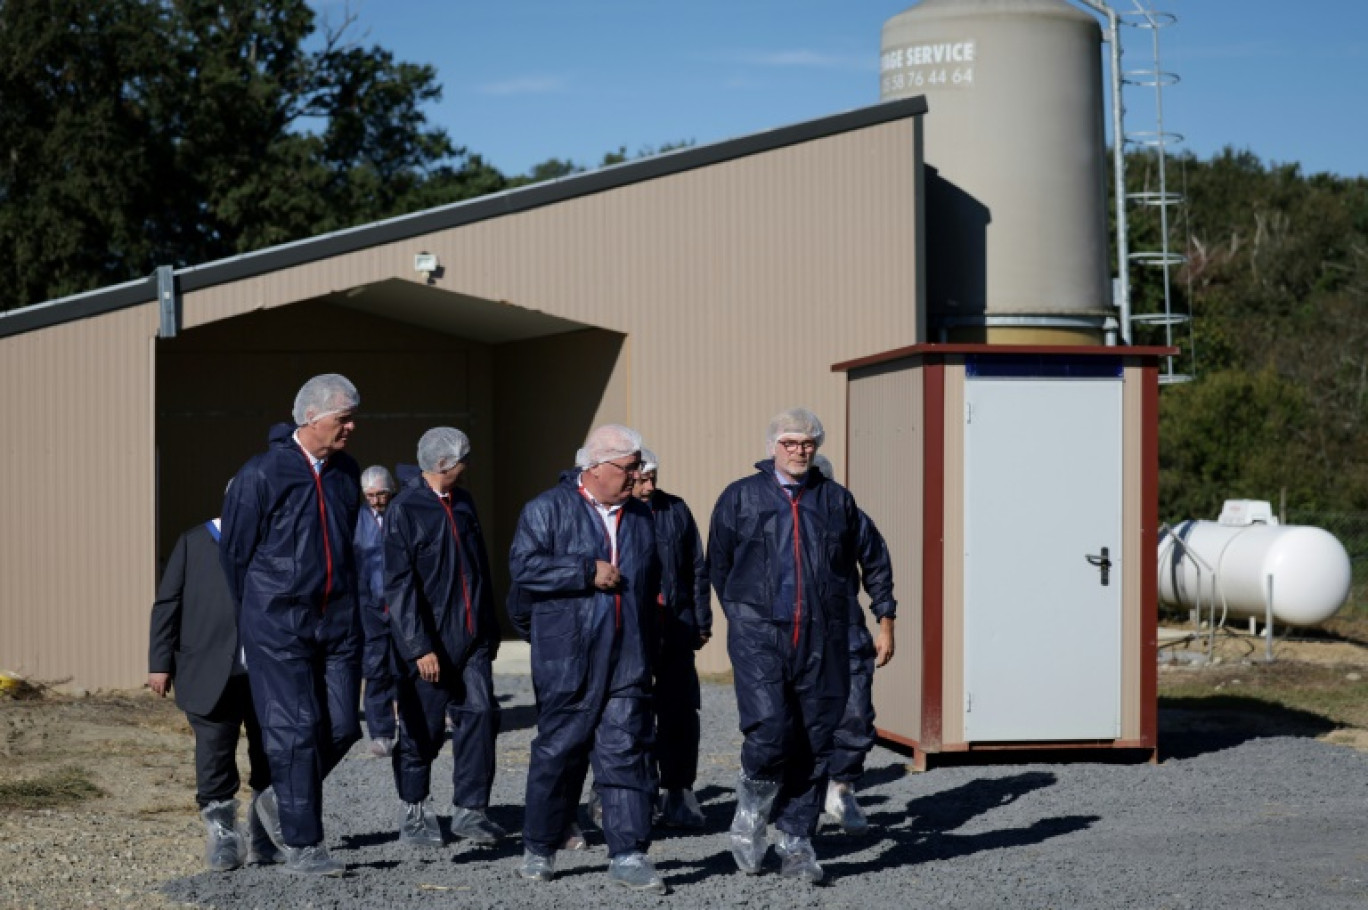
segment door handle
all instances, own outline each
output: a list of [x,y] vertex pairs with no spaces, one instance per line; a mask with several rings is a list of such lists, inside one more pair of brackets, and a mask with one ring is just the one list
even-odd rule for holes
[[1109,557],[1109,547],[1102,547],[1099,555],[1086,555],[1085,557],[1089,564],[1099,568],[1100,572],[1100,582],[1102,586],[1109,586],[1109,576],[1112,563]]

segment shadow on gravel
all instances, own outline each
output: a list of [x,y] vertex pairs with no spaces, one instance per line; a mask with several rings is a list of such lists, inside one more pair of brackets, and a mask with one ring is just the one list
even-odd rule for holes
[[510,707],[503,707],[500,712],[500,733],[507,733],[535,727],[537,716],[536,706],[526,705]]
[[705,810],[705,814],[709,813],[707,807],[710,802],[716,799],[722,799],[734,796],[734,790],[730,788],[714,785],[706,785],[695,790],[695,795]]
[[[1053,786],[1058,778],[1050,772],[1029,772],[1003,778],[977,780],[959,787],[913,799],[903,811],[891,804],[887,811],[868,811],[872,834],[861,836],[838,834],[823,836],[819,853],[823,858],[823,866],[831,876],[853,875],[877,868],[955,858],[989,850],[1017,848],[1087,829],[1101,819],[1094,815],[1065,816],[1040,820],[1025,828],[1003,829],[969,835],[949,833],[993,809],[1010,804],[1031,791]],[[840,857],[867,850],[871,838],[889,842],[877,860],[840,862]]]
[[[658,869],[667,880],[672,889],[706,880],[715,880],[740,874],[729,850],[723,848],[705,857],[685,861],[679,860],[662,860],[658,865]],[[772,853],[767,856],[767,863],[776,863]],[[715,834],[720,844],[725,835]],[[766,872],[776,871],[766,868]],[[715,836],[711,831],[708,836]]]
[[1002,829],[970,835],[945,834],[939,831],[909,832],[905,829],[890,833],[893,844],[875,862],[823,864],[833,876],[858,873],[885,866],[912,865],[932,860],[947,860],[993,850],[1016,849],[1088,829],[1102,818],[1095,815],[1076,815],[1039,820],[1024,828]]
[[[925,833],[954,830],[980,814],[1011,803],[1030,792],[1052,786],[1057,783],[1058,777],[1052,772],[1032,771],[1005,777],[980,779],[951,789],[918,797],[908,803],[905,813],[910,829]],[[894,812],[888,821],[896,823],[897,816]]]
[[353,851],[398,841],[397,823],[394,830],[386,830],[370,832],[359,834],[343,834],[338,850]]
[[908,773],[906,766],[901,764],[890,764],[866,769],[859,779],[859,788],[862,792],[906,777]]
[[1336,723],[1318,714],[1287,707],[1258,698],[1222,694],[1202,697],[1159,698],[1158,741],[1160,760],[1188,759],[1234,747],[1253,739],[1286,736],[1316,738],[1339,728]]
[[347,865],[349,872],[355,872],[364,869],[383,871],[394,869],[399,867],[403,864],[398,860],[373,860],[375,861],[364,862],[348,861]]

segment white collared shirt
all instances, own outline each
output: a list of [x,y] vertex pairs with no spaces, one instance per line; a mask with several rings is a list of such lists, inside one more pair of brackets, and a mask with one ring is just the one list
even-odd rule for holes
[[581,478],[578,482],[579,488],[584,496],[593,506],[600,517],[603,523],[610,542],[610,561],[613,565],[617,565],[617,525],[616,514],[623,507],[623,503],[607,506],[601,503],[585,488]]
[[298,436],[298,429],[292,434],[292,438],[304,453],[309,460],[315,474],[320,474],[322,468],[327,459],[318,459],[304,447]]

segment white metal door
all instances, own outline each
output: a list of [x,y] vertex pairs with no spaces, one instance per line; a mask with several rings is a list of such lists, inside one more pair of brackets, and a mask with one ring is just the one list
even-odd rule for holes
[[1120,378],[1046,378],[1023,376],[971,378],[966,382],[965,549],[965,732],[967,742],[1114,739],[1120,735],[1121,611],[1121,528],[1122,384]]

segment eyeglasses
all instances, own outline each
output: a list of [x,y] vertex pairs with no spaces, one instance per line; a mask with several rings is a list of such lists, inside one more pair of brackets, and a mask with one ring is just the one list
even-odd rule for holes
[[787,452],[792,453],[796,451],[814,452],[817,447],[816,441],[809,439],[779,439],[776,443],[780,446]]
[[611,461],[600,462],[601,465],[609,465],[618,469],[627,475],[635,475],[640,474],[641,470],[642,462],[638,460],[628,465],[621,465]]

